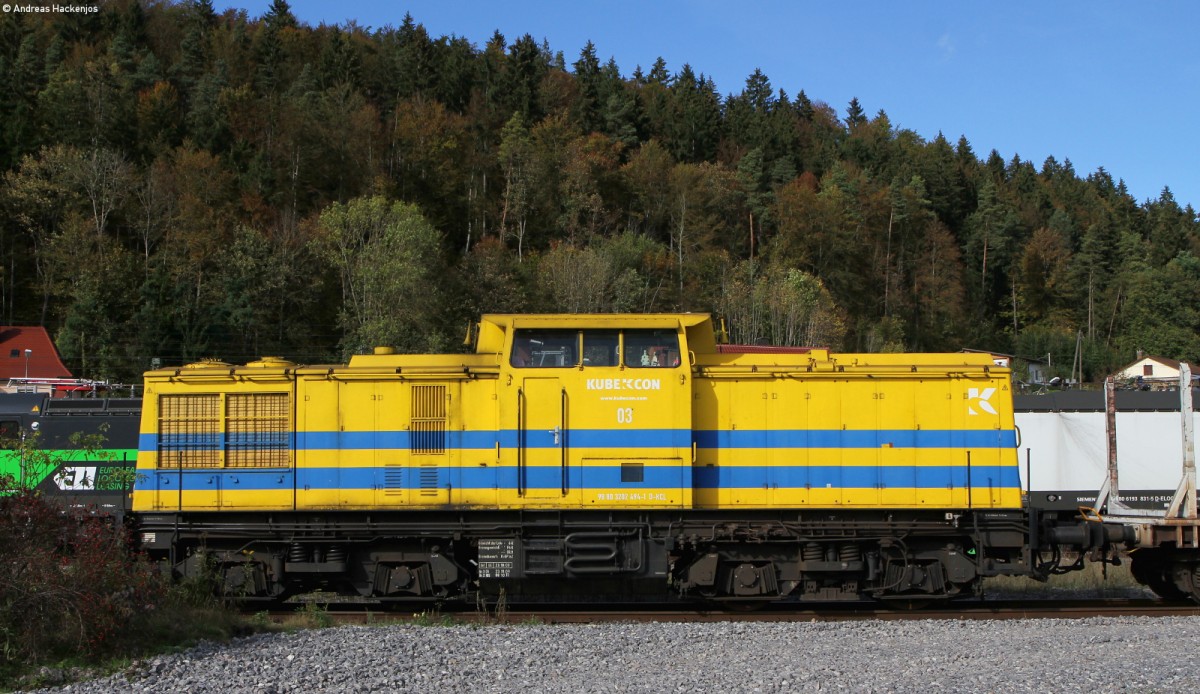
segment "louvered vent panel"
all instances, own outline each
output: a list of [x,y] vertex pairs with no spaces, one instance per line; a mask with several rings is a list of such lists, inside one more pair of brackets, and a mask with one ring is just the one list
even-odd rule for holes
[[384,496],[397,496],[403,494],[404,490],[404,467],[399,465],[386,465],[384,471]]
[[439,468],[433,464],[422,464],[419,469],[420,496],[437,496],[439,492]]
[[[417,455],[445,455],[447,422],[446,393],[446,385],[412,385],[412,392],[410,453]],[[424,472],[422,472],[422,488],[424,488]]]

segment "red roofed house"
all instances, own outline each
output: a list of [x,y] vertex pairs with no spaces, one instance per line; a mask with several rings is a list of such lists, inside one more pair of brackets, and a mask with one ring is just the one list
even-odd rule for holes
[[52,340],[44,327],[1,326],[0,331],[0,392],[50,392],[57,390],[54,386],[77,382],[61,360]]

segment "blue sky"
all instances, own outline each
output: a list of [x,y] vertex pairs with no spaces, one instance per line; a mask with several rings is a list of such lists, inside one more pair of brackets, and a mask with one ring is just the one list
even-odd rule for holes
[[[613,56],[626,77],[640,64],[645,70],[661,55],[673,74],[685,63],[713,78],[721,94],[740,92],[749,73],[761,68],[775,88],[831,104],[843,117],[849,100],[856,96],[870,116],[884,108],[895,127],[911,129],[929,140],[940,131],[953,142],[964,134],[982,159],[994,148],[1008,161],[1015,154],[1039,167],[1047,156],[1070,161],[1081,177],[1102,166],[1116,179],[1123,179],[1138,202],[1157,197],[1167,185],[1180,205],[1200,205],[1200,40],[1200,3],[1179,1],[999,2],[952,0],[847,3],[770,0],[735,2],[665,0],[578,2],[444,0],[397,2],[374,0],[350,3],[291,0],[292,10],[303,23],[343,24],[352,19],[364,27],[398,26],[407,11],[434,36],[456,34],[481,47],[498,28],[510,42],[526,33],[562,52],[569,66],[590,39],[602,62]],[[264,13],[271,0],[235,4],[256,18]]]

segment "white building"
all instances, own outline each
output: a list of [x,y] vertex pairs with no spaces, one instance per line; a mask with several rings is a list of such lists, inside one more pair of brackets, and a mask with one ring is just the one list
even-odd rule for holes
[[[1140,383],[1154,389],[1165,388],[1178,386],[1181,362],[1168,358],[1145,355],[1139,352],[1138,359],[1121,370],[1117,375],[1131,381]],[[1194,365],[1188,364],[1194,383],[1199,376]]]

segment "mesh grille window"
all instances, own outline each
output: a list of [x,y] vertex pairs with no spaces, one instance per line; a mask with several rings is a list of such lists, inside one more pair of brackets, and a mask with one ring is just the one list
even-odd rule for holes
[[200,394],[162,395],[159,399],[158,467],[193,469],[216,468],[255,468],[286,467],[290,465],[290,399],[288,393],[248,393],[244,394]]
[[158,449],[157,464],[159,468],[214,468],[220,466],[221,441],[220,394],[188,394],[184,395],[164,395],[159,398]]
[[441,455],[445,453],[446,437],[446,387],[442,385],[413,385],[412,390],[411,427],[410,450],[412,454],[423,455]]
[[226,467],[235,468],[285,467],[289,465],[289,398],[287,393],[251,393],[247,394],[230,394],[227,399],[226,436]]

